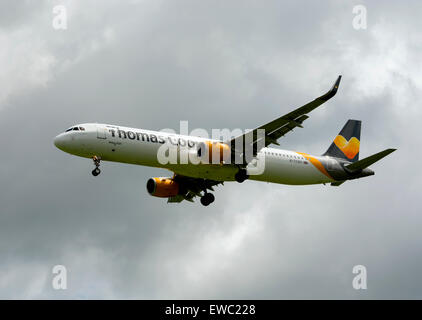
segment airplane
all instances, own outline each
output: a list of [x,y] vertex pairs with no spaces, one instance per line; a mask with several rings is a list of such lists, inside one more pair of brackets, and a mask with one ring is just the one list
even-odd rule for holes
[[[236,181],[240,183],[250,180],[289,185],[330,184],[337,187],[347,181],[374,175],[374,171],[368,167],[396,150],[390,148],[360,160],[359,156],[361,121],[349,119],[324,154],[320,156],[268,147],[272,144],[279,145],[277,140],[296,128],[303,128],[302,123],[309,117],[307,114],[329,100],[337,93],[341,78],[341,74],[328,92],[299,108],[253,130],[228,140],[219,140],[125,127],[117,125],[90,123],[74,125],[55,137],[54,144],[59,149],[73,155],[92,159],[95,167],[92,176],[98,176],[101,172],[99,168],[101,160],[169,169],[174,174],[170,177],[154,177],[147,180],[146,187],[148,193],[154,197],[167,198],[167,202],[180,202],[184,200],[192,202],[198,196],[202,205],[207,206],[216,200],[210,191],[214,191],[214,187],[229,181]],[[194,163],[170,163],[164,164],[158,160],[157,154],[163,145],[168,145],[185,150],[198,161]],[[259,159],[265,167],[260,174],[251,174]],[[246,158],[244,148],[248,146],[252,153],[252,157]],[[211,160],[211,156],[217,155],[217,163]],[[265,133],[259,137],[258,131]],[[247,136],[252,137],[246,143]]]

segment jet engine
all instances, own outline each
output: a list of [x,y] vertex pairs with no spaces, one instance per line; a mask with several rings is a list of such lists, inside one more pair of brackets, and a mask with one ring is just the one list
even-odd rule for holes
[[208,163],[217,164],[225,162],[229,162],[231,156],[231,152],[230,148],[227,144],[219,142],[205,141],[207,142],[202,142],[198,144],[197,155],[204,163]]
[[180,188],[179,183],[178,183],[171,178],[165,177],[153,177],[155,178],[150,178],[147,182],[146,187],[149,194],[156,197],[161,197],[166,198],[175,196],[179,194]]

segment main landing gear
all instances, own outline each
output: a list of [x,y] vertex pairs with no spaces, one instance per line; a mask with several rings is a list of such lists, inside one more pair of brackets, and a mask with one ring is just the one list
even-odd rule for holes
[[239,169],[239,170],[235,175],[235,180],[240,183],[244,182],[245,180],[249,178],[249,175],[248,175],[246,170],[244,169]]
[[211,193],[206,192],[200,199],[200,201],[203,206],[207,206],[213,202],[214,202],[215,198],[213,194]]
[[95,156],[94,155],[93,160],[95,167],[95,168],[96,169],[92,170],[92,175],[94,176],[98,176],[101,172],[100,168],[99,170],[100,163],[100,159],[101,161],[100,157]]

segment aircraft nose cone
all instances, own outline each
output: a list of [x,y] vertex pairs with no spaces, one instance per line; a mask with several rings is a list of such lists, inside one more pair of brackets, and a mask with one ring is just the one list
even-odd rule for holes
[[58,148],[62,150],[65,146],[65,139],[62,134],[59,135],[54,138],[54,145]]

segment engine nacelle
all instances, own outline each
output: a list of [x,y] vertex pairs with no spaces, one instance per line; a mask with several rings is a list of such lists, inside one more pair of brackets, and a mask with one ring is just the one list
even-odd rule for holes
[[180,188],[179,183],[178,183],[171,178],[165,177],[153,177],[155,178],[150,178],[147,182],[146,187],[149,194],[156,197],[161,197],[166,198],[175,196],[179,194]]
[[231,153],[230,147],[226,143],[207,141],[206,142],[202,142],[198,144],[197,155],[204,163],[211,163],[216,164],[223,163],[223,161],[228,162],[230,161]]

